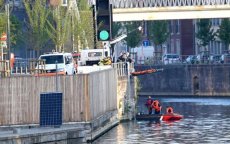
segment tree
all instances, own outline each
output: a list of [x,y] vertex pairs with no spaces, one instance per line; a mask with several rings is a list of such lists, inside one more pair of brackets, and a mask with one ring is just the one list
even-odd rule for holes
[[218,36],[220,40],[224,42],[226,47],[225,50],[229,50],[228,49],[230,42],[230,20],[228,19],[223,19],[219,28],[217,31],[217,36]]
[[1,36],[3,32],[6,32],[7,26],[7,17],[5,9],[5,5],[4,0],[0,0],[0,34]]
[[24,0],[24,3],[27,15],[28,15],[29,23],[27,23],[27,33],[26,33],[30,42],[33,44],[29,45],[33,48],[32,49],[36,50],[38,55],[39,55],[40,51],[48,41],[49,40],[48,35],[46,29],[47,23],[47,19],[50,13],[49,9],[47,9],[46,4],[46,0]]
[[168,38],[169,34],[168,29],[168,25],[167,21],[151,21],[148,26],[149,34],[149,38],[154,42],[155,46],[159,47],[157,46],[160,46],[161,48],[161,52],[162,50],[162,48],[163,43],[165,43]]
[[[78,0],[77,3],[77,9],[72,9],[68,7],[67,8],[59,7],[54,7],[53,12],[55,12],[48,21],[48,27],[47,31],[49,35],[55,44],[56,46],[57,51],[64,51],[64,49],[63,45],[68,42],[72,42],[72,48],[68,47],[65,47],[65,51],[78,51],[79,53],[79,48],[84,47],[93,47],[93,20],[92,13],[89,6],[88,7],[87,1],[83,0]],[[67,40],[70,39],[70,41]]]
[[20,43],[22,43],[23,38],[24,40],[22,28],[22,24],[18,19],[17,17],[13,15],[13,16],[10,17],[10,40],[12,48],[17,48]]
[[198,29],[198,33],[197,31],[196,36],[199,40],[199,43],[198,44],[203,47],[206,47],[209,43],[211,41],[215,40],[215,37],[216,35],[214,31],[211,27],[211,23],[209,19],[200,19],[198,23],[197,21]]
[[[167,21],[150,21],[148,24],[149,37],[152,42],[153,40],[153,42],[155,46],[155,58],[154,56],[155,61],[156,61],[160,60],[162,56],[162,52],[163,46],[162,46],[166,41],[168,38],[169,34],[168,29],[168,25]],[[160,47],[160,51],[156,50],[156,48],[157,48]]]
[[4,32],[6,32],[7,24],[7,15],[6,17],[5,13],[1,13],[0,16],[0,35]]
[[136,47],[140,42],[141,40],[141,33],[138,29],[138,28],[140,25],[140,23],[136,22],[130,22],[132,23],[127,23],[125,26],[127,31],[127,35],[126,42],[127,40],[127,45],[132,48]]
[[4,7],[5,1],[6,0],[0,0],[0,7]]
[[[22,26],[21,23],[16,16],[12,15],[10,15],[9,20],[10,24],[9,24],[10,26],[10,44],[12,48],[16,48],[17,47],[16,43],[20,43],[21,33],[22,35],[22,28],[21,30]],[[7,22],[8,18],[5,10],[7,9],[4,8],[5,4],[4,6],[4,1],[2,1],[0,0],[0,8],[1,6],[3,11],[0,11],[3,13],[0,13],[0,36],[1,36],[3,32],[7,33],[7,28],[8,24]],[[7,36],[8,37],[9,39],[9,36]]]
[[122,27],[122,24],[119,22],[114,22],[112,25],[112,35],[114,39],[116,36],[118,36],[119,31]]
[[46,20],[48,25],[46,29],[48,35],[54,43],[56,48],[55,47],[55,51],[60,52],[64,51],[64,47],[63,46],[66,41],[68,37],[67,29],[70,27],[70,16],[66,8],[58,6],[53,9],[52,10],[52,15]]
[[81,22],[81,28],[82,28],[79,34],[80,34],[82,41],[83,48],[84,47],[94,48],[93,47],[94,43],[93,41],[94,37],[93,20],[93,16],[91,10],[87,9],[89,10],[81,10],[80,13],[81,19],[80,24]]

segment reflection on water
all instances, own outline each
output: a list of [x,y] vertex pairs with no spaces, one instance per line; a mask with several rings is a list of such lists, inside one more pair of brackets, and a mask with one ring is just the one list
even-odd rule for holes
[[[168,122],[160,122],[138,121],[133,121],[122,123],[92,143],[97,144],[128,144],[151,143],[171,143],[175,144],[180,143],[192,144],[205,143],[211,143],[215,144],[220,143],[230,143],[230,98],[222,97],[218,97],[212,98],[208,97],[190,98],[174,98],[164,97],[159,99],[163,107],[163,112],[165,111],[165,107],[170,105],[174,108],[174,112],[184,115],[184,119],[176,122],[166,123]],[[139,111],[147,112],[144,106],[145,98],[139,98],[138,107]]]

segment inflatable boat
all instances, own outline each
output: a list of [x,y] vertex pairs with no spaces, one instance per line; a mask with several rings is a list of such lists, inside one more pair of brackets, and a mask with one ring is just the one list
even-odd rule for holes
[[158,120],[165,121],[175,121],[179,120],[183,118],[183,115],[177,114],[178,113],[163,114],[149,114],[151,115],[147,114],[140,114],[140,113],[136,115],[136,120],[155,121],[160,121]]
[[181,119],[184,117],[182,115],[175,113],[170,113],[168,114],[163,114],[161,118],[162,121],[176,121]]
[[160,114],[140,114],[140,113],[136,115],[136,120],[140,121],[144,120],[144,121],[148,120],[146,121],[159,121],[160,120],[162,115]]

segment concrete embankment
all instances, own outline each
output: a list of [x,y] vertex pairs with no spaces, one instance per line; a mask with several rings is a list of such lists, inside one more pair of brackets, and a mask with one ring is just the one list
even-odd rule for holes
[[91,122],[86,122],[66,123],[64,124],[59,127],[39,127],[39,125],[19,126],[14,126],[6,127],[8,126],[1,127],[0,136],[0,143],[3,144],[22,144],[43,143],[58,143],[62,144],[69,143],[84,143],[89,142],[94,140],[115,126],[118,125],[119,121],[117,118],[116,113],[118,113],[114,111],[105,114]]
[[[135,95],[135,89],[134,87],[135,81],[126,75],[125,72],[117,72],[119,67],[117,65],[117,68],[98,71],[84,74],[84,73],[73,76],[43,77],[13,77],[2,79],[1,78],[0,83],[5,84],[6,88],[5,87],[1,89],[2,95],[0,95],[1,102],[0,107],[0,143],[7,144],[15,144],[46,143],[86,143],[94,140],[118,124],[121,119],[131,119],[134,113],[135,99],[133,96]],[[46,92],[53,92],[55,88],[55,81],[59,80],[59,91],[63,93],[62,110],[62,120],[63,124],[59,127],[40,127],[39,124],[41,120],[41,110],[45,110],[41,106],[40,94]],[[50,121],[49,116],[45,119]],[[122,64],[120,65],[124,67],[126,65]],[[47,111],[42,111],[43,113],[48,111],[45,109]]]
[[209,64],[207,65],[170,65],[148,66],[142,66],[141,69],[158,68],[163,68],[163,71],[155,73],[138,76],[140,83],[140,91],[139,95],[181,95],[190,96],[194,95],[201,96],[230,96],[230,64],[219,64],[213,65]]

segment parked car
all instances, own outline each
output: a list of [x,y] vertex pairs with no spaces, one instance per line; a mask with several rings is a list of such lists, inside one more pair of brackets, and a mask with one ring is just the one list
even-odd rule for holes
[[186,58],[184,63],[191,64],[195,64],[197,60],[196,55],[190,55]]
[[180,57],[178,54],[164,54],[162,58],[163,65],[164,64],[168,64],[179,63],[181,62]]
[[220,63],[224,64],[225,63],[230,63],[230,54],[224,53],[226,54],[222,54],[220,58]]
[[216,54],[214,55],[210,55],[209,59],[209,63],[214,64],[220,63],[220,61],[221,55]]
[[203,51],[199,53],[196,57],[196,63],[199,64],[205,64],[209,63],[209,51]]

